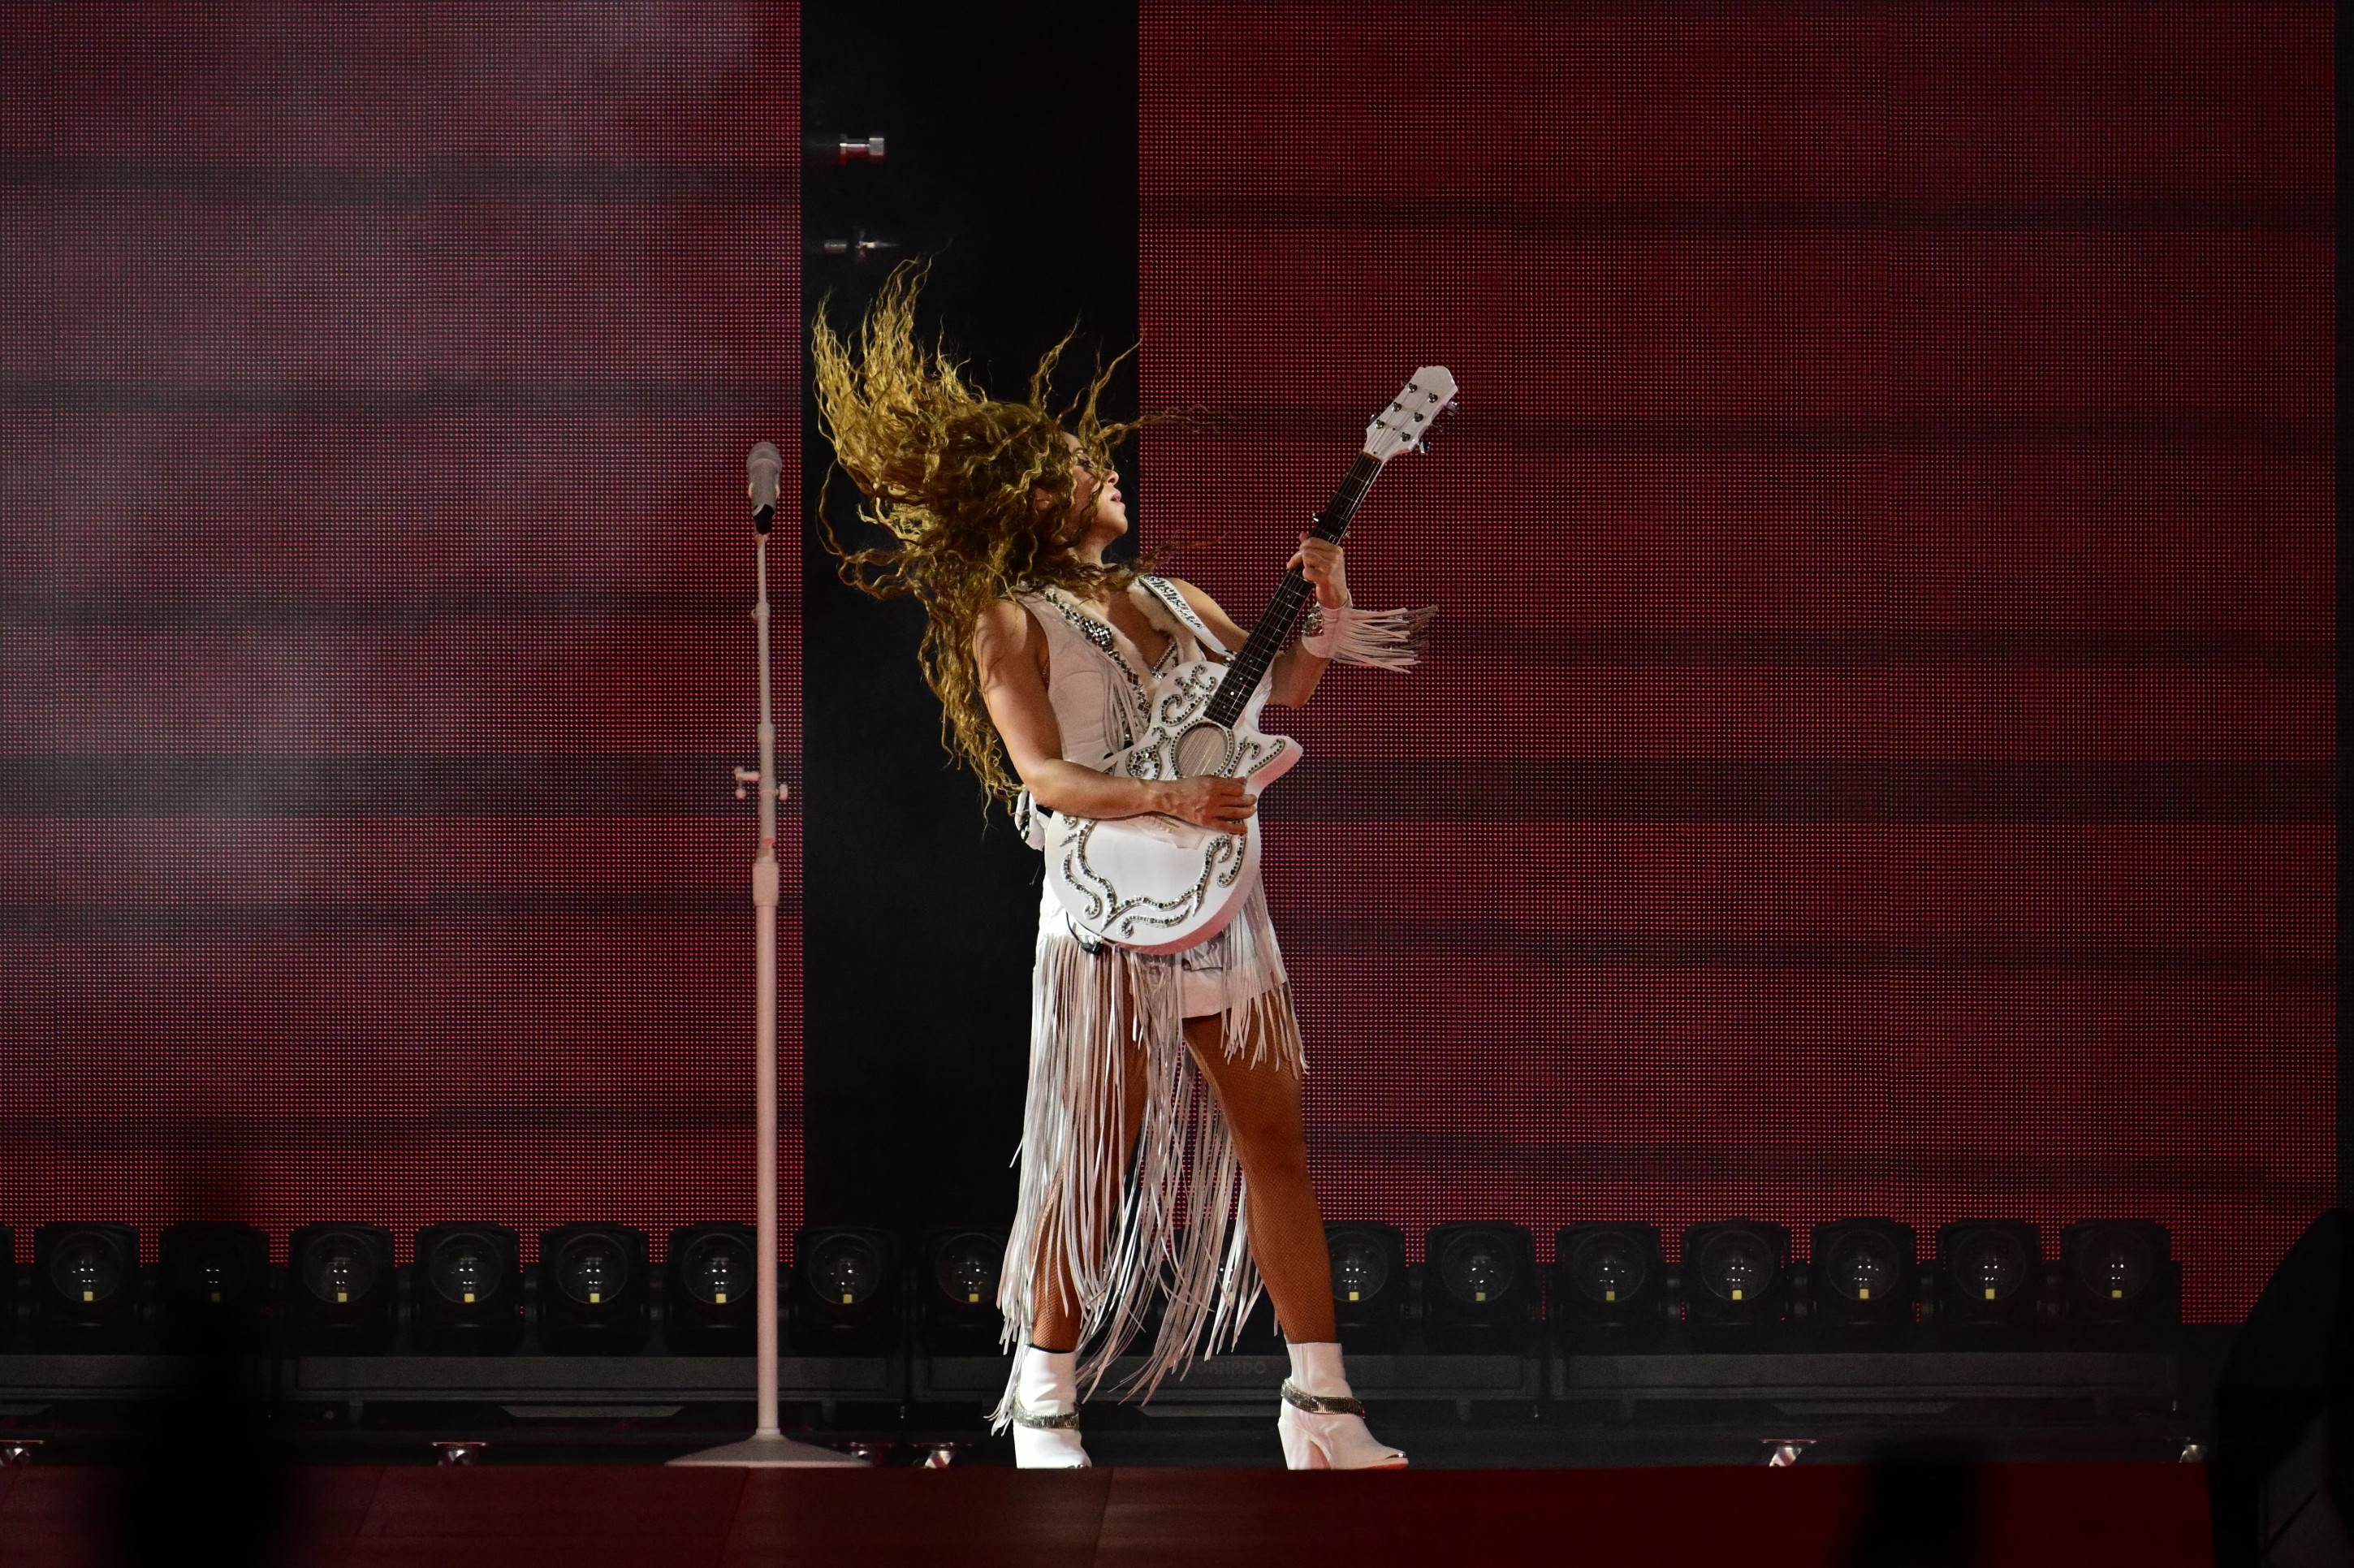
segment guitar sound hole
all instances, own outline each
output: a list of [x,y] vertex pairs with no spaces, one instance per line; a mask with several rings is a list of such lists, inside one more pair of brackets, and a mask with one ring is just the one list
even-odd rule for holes
[[1180,777],[1190,778],[1224,773],[1229,749],[1227,734],[1222,726],[1204,722],[1189,727],[1177,737],[1174,757]]

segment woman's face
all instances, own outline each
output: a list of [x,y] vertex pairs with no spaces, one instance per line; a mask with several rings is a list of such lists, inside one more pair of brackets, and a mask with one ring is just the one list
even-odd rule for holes
[[1072,453],[1072,491],[1060,540],[1083,557],[1098,560],[1103,547],[1127,532],[1129,524],[1115,467],[1097,471],[1075,437],[1066,434],[1064,440]]

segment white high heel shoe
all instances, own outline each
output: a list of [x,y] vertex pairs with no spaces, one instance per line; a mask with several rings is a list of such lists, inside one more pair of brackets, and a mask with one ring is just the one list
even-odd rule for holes
[[1076,1351],[1049,1352],[1034,1346],[1024,1346],[1011,1413],[1017,1467],[1088,1467],[1092,1464],[1083,1446],[1078,1430],[1080,1418],[1076,1385]]
[[1278,1426],[1287,1467],[1292,1469],[1341,1469],[1405,1467],[1408,1461],[1404,1452],[1373,1439],[1363,1420],[1363,1404],[1353,1397],[1341,1368],[1341,1346],[1336,1342],[1290,1343],[1293,1374],[1282,1384]]

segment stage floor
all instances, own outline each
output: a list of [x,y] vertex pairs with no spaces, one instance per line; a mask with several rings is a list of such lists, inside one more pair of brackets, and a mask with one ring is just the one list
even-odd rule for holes
[[[919,1562],[1019,1565],[1155,1564],[1233,1568],[1332,1563],[1683,1563],[1760,1568],[1905,1563],[2160,1568],[2211,1563],[2203,1469],[2196,1464],[2033,1464],[1912,1471],[1802,1464],[1792,1467],[1416,1471],[1346,1475],[1115,1467],[1051,1474],[994,1467],[751,1472],[652,1467],[315,1466],[284,1473],[278,1492],[278,1547],[156,1523],[183,1557],[378,1568],[561,1563],[576,1568],[803,1563],[835,1568]],[[37,1463],[0,1470],[0,1562],[84,1568],[118,1562],[118,1531],[159,1505],[111,1468]]]

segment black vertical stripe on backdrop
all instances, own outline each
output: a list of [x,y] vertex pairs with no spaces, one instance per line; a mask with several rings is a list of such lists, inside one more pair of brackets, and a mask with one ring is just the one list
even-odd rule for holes
[[[802,655],[805,751],[800,806],[804,843],[805,1202],[808,1220],[915,1229],[934,1223],[1010,1224],[1026,1062],[1029,985],[1041,865],[997,807],[983,820],[976,781],[940,749],[940,714],[915,661],[923,619],[912,601],[880,604],[840,583],[834,561],[805,526]],[[804,178],[804,297],[812,311],[830,290],[835,326],[854,322],[883,272],[808,254],[821,241],[865,230],[935,260],[920,316],[992,394],[1020,397],[1039,353],[1077,323],[1081,335],[1065,359],[1075,374],[1130,346],[1139,332],[1138,36],[1133,5],[966,7],[832,3],[802,9],[803,116],[808,137],[885,135],[886,163],[828,169],[812,154]],[[811,514],[829,456],[804,396],[804,493]],[[829,514],[846,543],[867,535],[852,519],[855,491],[837,475]],[[1106,412],[1132,412],[1135,379],[1125,366]],[[1131,450],[1119,453],[1132,509],[1142,512]]]

